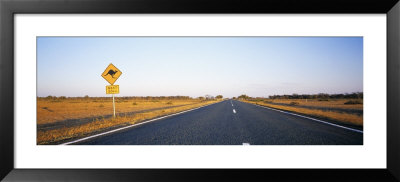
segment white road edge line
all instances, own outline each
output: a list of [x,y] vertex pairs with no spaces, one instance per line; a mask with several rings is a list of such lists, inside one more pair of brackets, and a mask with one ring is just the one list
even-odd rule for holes
[[[140,125],[154,121],[166,118],[172,116],[182,114],[186,112],[192,111],[198,109],[212,105],[217,103],[213,103],[208,105],[207,105],[192,109],[184,111],[183,111],[169,115],[164,116],[157,118],[152,119],[144,122],[131,125],[116,129],[94,135],[83,138],[68,142],[60,144],[58,145],[67,145],[75,143],[100,136],[111,133],[122,130],[136,126]],[[219,103],[221,102],[216,102]]]
[[233,113],[236,113],[235,109],[233,109]]
[[[301,115],[293,113],[280,110],[271,108],[270,107],[262,106],[254,104],[251,105],[253,105],[264,108],[280,112],[287,114],[293,115],[304,118],[312,120],[326,124],[338,127],[349,130],[356,132],[363,133],[363,131],[347,127],[335,124],[325,121],[313,118],[306,116]],[[248,104],[250,104],[249,102]]]

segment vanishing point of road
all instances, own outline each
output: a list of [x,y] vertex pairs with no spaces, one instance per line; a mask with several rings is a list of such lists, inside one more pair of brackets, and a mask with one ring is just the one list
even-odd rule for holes
[[93,145],[363,145],[363,133],[359,131],[332,125],[314,120],[310,118],[298,116],[291,114],[261,107],[255,105],[234,100],[227,100],[181,114],[175,115],[112,133],[88,139],[74,144]]

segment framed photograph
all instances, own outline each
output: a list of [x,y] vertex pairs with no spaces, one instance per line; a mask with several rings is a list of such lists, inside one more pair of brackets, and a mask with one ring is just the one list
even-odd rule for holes
[[[398,95],[399,89],[399,27],[400,6],[397,1],[305,1],[301,2],[283,1],[248,2],[176,1],[171,2],[155,1],[118,1],[101,0],[97,2],[85,1],[1,1],[1,128],[1,179],[8,181],[32,180],[37,181],[116,181],[147,181],[162,180],[183,181],[193,178],[204,181],[232,178],[248,179],[253,176],[265,176],[274,181],[368,180],[379,181],[400,181],[400,176]],[[214,175],[221,179],[209,179]]]

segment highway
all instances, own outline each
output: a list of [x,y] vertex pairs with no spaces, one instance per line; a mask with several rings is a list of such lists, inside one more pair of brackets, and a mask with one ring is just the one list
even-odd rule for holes
[[88,145],[363,145],[363,133],[341,127],[328,124],[311,119],[261,107],[255,105],[234,100],[226,100],[221,102],[187,112],[126,129],[81,141],[73,144]]

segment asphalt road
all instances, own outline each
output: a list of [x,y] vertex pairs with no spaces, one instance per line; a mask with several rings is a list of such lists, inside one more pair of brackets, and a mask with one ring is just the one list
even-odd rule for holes
[[363,133],[361,133],[322,123],[309,119],[280,112],[233,100],[227,100],[222,102],[214,104],[195,110],[155,121],[110,134],[105,135],[86,140],[75,144],[92,145],[242,145],[245,143],[252,145],[363,145]]

